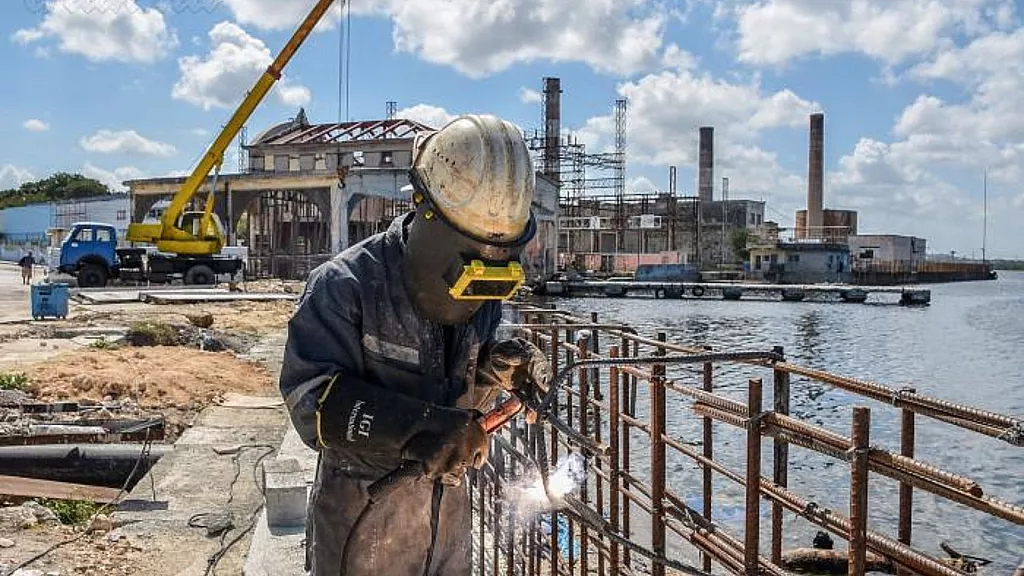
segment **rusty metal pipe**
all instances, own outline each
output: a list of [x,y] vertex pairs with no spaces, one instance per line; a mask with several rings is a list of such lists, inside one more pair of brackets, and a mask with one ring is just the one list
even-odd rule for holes
[[[702,502],[704,518],[710,523],[712,519],[712,469],[704,465],[702,469]],[[712,459],[714,454],[713,443],[713,420],[709,417],[702,418],[703,454],[705,458]],[[713,376],[713,363],[704,363],[702,383],[704,393],[713,394],[714,383]],[[702,558],[702,566],[705,571],[712,571],[711,558],[705,554]]]

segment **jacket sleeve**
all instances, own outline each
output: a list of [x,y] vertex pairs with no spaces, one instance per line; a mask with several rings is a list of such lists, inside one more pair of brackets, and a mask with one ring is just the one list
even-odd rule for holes
[[357,377],[364,373],[361,340],[361,305],[358,282],[345,263],[335,260],[325,264],[312,273],[295,312],[288,324],[287,337],[279,385],[292,422],[303,442],[313,449],[318,449],[318,408],[333,379],[347,375]]

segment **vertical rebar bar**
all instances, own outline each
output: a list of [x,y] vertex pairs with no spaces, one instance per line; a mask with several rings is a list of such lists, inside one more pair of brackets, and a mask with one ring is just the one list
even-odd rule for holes
[[[899,515],[898,538],[900,542],[909,546],[912,542],[913,506],[913,486],[901,482],[899,493]],[[914,458],[915,448],[915,416],[912,411],[904,409],[901,412],[901,455],[910,458]]]
[[[620,413],[620,372],[618,366],[610,366],[609,371],[609,386],[608,390],[609,406],[609,450],[608,457],[610,462],[609,483],[609,517],[611,529],[617,533],[619,529],[619,511],[620,481],[619,471]],[[619,542],[613,541],[610,546],[610,567],[612,576],[619,576]],[[609,358],[619,358],[619,348],[615,346],[610,346],[608,353]]]
[[[589,433],[589,393],[588,368],[580,368],[579,373],[580,411],[579,426],[580,433],[586,437]],[[580,562],[581,574],[587,575],[589,570],[589,544],[588,531],[585,525],[581,524],[580,529]],[[581,497],[584,504],[589,504],[590,498],[588,476],[584,476]],[[586,340],[578,340],[579,360],[584,360],[588,357]]]
[[[551,532],[549,537],[550,555],[550,562],[549,569],[551,575],[556,576],[560,573],[559,568],[559,544],[558,513],[553,509],[550,514]],[[552,373],[557,374],[559,370],[560,344],[560,331],[556,328],[551,331],[551,361]],[[550,431],[550,466],[557,466],[558,456],[558,432],[552,427]],[[559,416],[559,399],[557,395],[551,409],[555,416]]]
[[867,541],[867,528],[868,512],[867,507],[868,485],[868,450],[870,439],[870,409],[863,406],[853,408],[851,469],[850,486],[850,524],[848,562],[848,575],[853,576],[863,576],[865,572]]
[[[651,534],[652,550],[658,556],[665,556],[665,537],[664,506],[666,482],[666,448],[664,440],[666,425],[666,398],[664,383],[666,369],[664,364],[654,365],[650,389],[651,401],[651,463],[652,477],[651,481],[652,535]],[[665,576],[665,565],[655,562],[652,567],[652,576]],[[658,332],[658,339],[661,343],[666,341],[666,333]],[[657,355],[662,356],[666,351],[664,347],[658,346]]]
[[[591,371],[590,390],[594,399],[600,401],[603,397],[601,389],[600,369],[595,367]],[[605,509],[604,484],[602,477],[598,474],[596,482],[597,513],[604,518]],[[597,408],[594,412],[594,438],[599,444],[602,440],[602,425],[601,410]],[[600,353],[599,342],[599,330],[594,330],[590,340],[591,350],[595,355]],[[598,575],[604,576],[606,563],[605,556],[599,548],[598,553]],[[597,313],[591,313],[591,321],[595,326],[599,322]],[[597,458],[594,465],[599,471],[603,468],[601,459]],[[598,534],[602,549],[605,541],[605,534]]]
[[[708,522],[712,522],[712,492],[713,470],[707,465],[702,466],[703,488],[702,494],[703,498],[703,515]],[[709,459],[713,459],[713,419],[705,416],[702,420],[703,436],[703,456]],[[713,364],[709,362],[703,365],[703,389],[709,393],[713,393]],[[712,567],[712,556],[704,551],[702,555],[702,564],[704,572],[709,572]]]
[[748,383],[747,450],[745,498],[745,547],[744,565],[746,576],[757,576],[759,569],[760,503],[761,431],[762,397],[762,381],[758,379],[750,379]]
[[[773,394],[774,411],[779,414],[788,415],[790,411],[790,388],[789,373],[779,370],[775,370],[773,376],[774,389]],[[789,451],[788,442],[775,438],[773,449],[773,480],[776,485],[784,488],[788,487],[788,457]],[[772,525],[771,561],[777,565],[781,565],[782,557],[783,525],[783,507],[778,502],[773,502],[771,519]],[[773,351],[783,358],[785,350],[781,347],[775,347]]]
[[[620,407],[631,417],[635,417],[634,403],[635,376],[625,373],[624,378],[625,385],[621,390],[621,402]],[[621,470],[630,475],[630,443],[631,427],[626,424],[621,426],[620,452]],[[632,503],[629,498],[624,498],[622,505],[622,533],[624,537],[631,538],[630,520]],[[630,550],[626,548],[622,550],[623,564],[628,569],[632,569]],[[623,335],[622,342],[622,355],[626,357],[630,356],[630,340]]]

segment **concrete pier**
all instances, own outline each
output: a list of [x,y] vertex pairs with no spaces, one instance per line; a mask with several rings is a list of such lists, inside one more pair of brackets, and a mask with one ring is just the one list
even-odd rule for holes
[[793,302],[807,301],[857,303],[885,303],[905,305],[928,305],[931,301],[931,290],[910,286],[866,286],[838,284],[791,285],[747,283],[654,282],[618,281],[548,281],[543,288],[542,294],[552,296],[589,296],[626,297],[640,295],[650,297],[672,299],[777,300]]

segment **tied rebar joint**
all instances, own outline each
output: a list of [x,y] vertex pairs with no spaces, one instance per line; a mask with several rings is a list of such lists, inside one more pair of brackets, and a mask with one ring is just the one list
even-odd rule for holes
[[813,522],[816,520],[823,522],[827,521],[828,518],[831,513],[830,509],[819,506],[815,501],[810,501],[805,506],[803,510],[799,515]]
[[1003,433],[998,436],[998,439],[1003,440],[1015,446],[1024,446],[1024,422],[1018,421],[1006,429]]
[[764,419],[769,415],[775,413],[772,411],[764,411],[754,416],[746,419],[745,420],[745,429],[749,431],[754,430],[760,432],[762,428]]
[[912,387],[904,387],[897,390],[894,390],[891,399],[891,403],[894,407],[898,407],[903,400],[909,395],[916,395],[916,389]]

